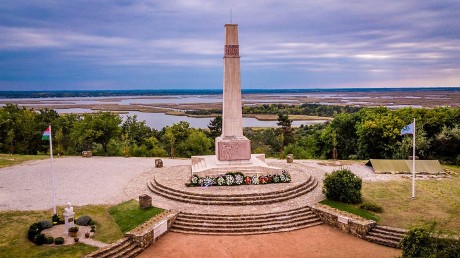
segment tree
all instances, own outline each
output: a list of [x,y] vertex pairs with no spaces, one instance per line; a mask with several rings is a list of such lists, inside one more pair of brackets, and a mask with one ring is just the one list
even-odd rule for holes
[[202,155],[209,154],[210,152],[210,148],[212,145],[212,140],[205,135],[202,131],[194,129],[191,132],[185,141],[181,142],[178,146],[178,151],[182,157],[190,157],[194,155]]
[[220,116],[218,116],[211,120],[208,126],[209,132],[209,136],[213,139],[222,135],[222,117]]
[[281,133],[280,140],[282,143],[281,149],[284,149],[284,146],[286,146],[293,141],[293,137],[292,120],[290,120],[288,115],[284,113],[279,113],[278,116],[278,121],[277,125],[282,127],[281,128]]
[[121,119],[118,115],[107,112],[99,112],[95,114],[85,114],[82,119],[76,122],[73,130],[72,134],[76,141],[82,143],[87,149],[92,147],[92,143],[97,143],[102,145],[102,148],[105,155],[108,156],[108,149],[107,147],[111,139],[118,137],[120,133],[120,129]]
[[136,143],[134,144],[140,145],[144,144],[146,139],[150,137],[152,133],[152,129],[148,126],[147,126],[145,121],[138,121],[136,115],[132,116],[127,116],[126,120],[123,123],[121,127],[122,131],[122,135],[128,135],[129,137],[127,140],[131,143]]
[[176,136],[175,136],[173,128],[168,126],[168,127],[165,128],[164,138],[166,139],[169,144],[170,148],[170,157],[174,159],[174,145],[176,141]]

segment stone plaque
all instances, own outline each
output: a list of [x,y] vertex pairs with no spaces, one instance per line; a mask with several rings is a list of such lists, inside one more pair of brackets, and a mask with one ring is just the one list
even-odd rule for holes
[[160,236],[167,231],[167,219],[166,219],[162,221],[154,228],[154,238],[156,238]]
[[235,141],[229,140],[231,141],[222,141],[218,142],[218,160],[222,161],[241,160],[247,160],[251,159],[251,155],[250,142],[249,140],[233,140]]
[[227,57],[239,57],[239,45],[225,45],[225,51],[224,56]]
[[338,216],[338,222],[345,224],[348,224],[349,220],[349,218],[344,216]]

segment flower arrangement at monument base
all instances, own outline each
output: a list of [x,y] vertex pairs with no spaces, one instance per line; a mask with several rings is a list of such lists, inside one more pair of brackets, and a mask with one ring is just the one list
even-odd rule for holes
[[213,177],[211,176],[201,177],[194,175],[190,178],[190,182],[186,183],[186,186],[200,186],[204,187],[215,186],[225,186],[248,185],[270,184],[277,183],[287,183],[291,181],[291,177],[289,173],[284,169],[281,174],[267,175],[251,175],[253,176],[245,175],[240,172],[229,172],[224,175],[220,175]]

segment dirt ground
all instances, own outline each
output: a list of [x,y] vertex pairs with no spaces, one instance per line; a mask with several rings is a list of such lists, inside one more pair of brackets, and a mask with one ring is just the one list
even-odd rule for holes
[[386,247],[365,241],[325,225],[321,225],[290,232],[241,236],[218,236],[185,234],[170,232],[160,239],[152,246],[139,255],[138,258],[155,257],[217,257],[221,258],[232,257],[332,257],[364,257],[368,258],[391,257],[396,257],[401,256],[401,250]]

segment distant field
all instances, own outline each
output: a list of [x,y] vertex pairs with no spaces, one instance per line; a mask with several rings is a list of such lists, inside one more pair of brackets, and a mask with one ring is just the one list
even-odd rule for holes
[[16,155],[4,154],[0,154],[0,168],[11,166],[26,162],[26,161],[35,160],[40,160],[45,159],[50,157],[51,156],[43,155]]

